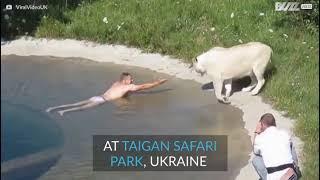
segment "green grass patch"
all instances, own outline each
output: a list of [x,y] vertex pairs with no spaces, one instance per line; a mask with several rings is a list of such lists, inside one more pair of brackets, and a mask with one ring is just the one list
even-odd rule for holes
[[277,109],[287,111],[290,117],[297,119],[296,130],[297,135],[304,141],[304,160],[303,179],[319,179],[319,92],[319,71],[318,40],[319,32],[316,26],[311,25],[307,28],[289,13],[274,11],[274,1],[264,0],[259,1],[249,0],[245,2],[220,0],[187,0],[183,1],[169,0],[98,0],[91,3],[80,3],[77,8],[63,12],[63,17],[59,19],[51,16],[43,17],[36,32],[36,37],[57,38],[69,38],[95,41],[101,43],[107,43],[122,44],[141,48],[148,52],[158,52],[190,61],[195,56],[215,46],[229,46],[252,41],[259,41],[270,45],[273,49],[272,66],[274,70],[268,75],[268,79],[262,94],[273,102]]

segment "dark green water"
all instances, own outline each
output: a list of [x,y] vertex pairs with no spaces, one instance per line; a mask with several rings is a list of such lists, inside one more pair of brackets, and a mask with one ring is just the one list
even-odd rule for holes
[[35,109],[31,109],[24,105],[16,105],[1,101],[1,162],[11,160],[15,158],[42,151],[49,148],[58,147],[63,144],[63,137],[61,129],[57,125],[54,121],[44,114]]

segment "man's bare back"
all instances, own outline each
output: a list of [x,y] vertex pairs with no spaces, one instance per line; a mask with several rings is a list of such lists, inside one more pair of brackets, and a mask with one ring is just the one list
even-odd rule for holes
[[104,99],[109,101],[117,99],[123,97],[131,91],[132,91],[134,85],[126,85],[121,83],[121,82],[118,81],[112,84],[112,85],[102,96]]
[[168,80],[164,79],[163,79],[149,83],[138,85],[133,84],[133,80],[132,76],[128,73],[122,73],[122,74],[119,81],[114,82],[113,84],[106,92],[99,96],[94,96],[86,100],[71,104],[67,104],[48,108],[46,111],[49,112],[53,110],[63,108],[72,107],[74,107],[69,109],[58,111],[58,112],[62,117],[64,113],[68,112],[81,110],[93,107],[101,104],[106,102],[107,101],[111,101],[122,97],[128,94],[129,93],[152,88],[161,84],[162,84]]
[[118,81],[114,83],[113,84],[106,92],[102,95],[104,99],[109,101],[117,99],[122,97],[126,95],[131,92],[139,91],[141,90],[148,89],[161,84],[165,82],[167,80],[163,79],[152,83],[140,85],[130,84],[124,84]]

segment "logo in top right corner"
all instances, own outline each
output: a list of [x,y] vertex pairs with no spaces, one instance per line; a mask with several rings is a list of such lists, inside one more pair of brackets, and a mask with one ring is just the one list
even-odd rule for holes
[[275,5],[275,11],[293,11],[308,10],[312,10],[313,6],[311,3],[307,3],[291,2],[276,2]]

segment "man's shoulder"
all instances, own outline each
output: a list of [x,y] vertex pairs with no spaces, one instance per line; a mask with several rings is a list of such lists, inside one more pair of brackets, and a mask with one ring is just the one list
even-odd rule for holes
[[138,89],[138,85],[132,84],[128,84],[130,85],[125,85],[126,88],[130,91],[136,91]]
[[116,82],[113,82],[112,86],[118,86],[122,84],[118,81],[114,81]]
[[290,139],[291,135],[287,130],[281,128],[275,127],[274,128],[272,131],[269,131],[274,135],[280,137],[285,137]]
[[285,136],[290,138],[291,136],[291,132],[290,134],[287,130],[283,129],[278,129],[278,133],[282,136]]
[[137,87],[139,85],[134,84],[130,84],[125,86],[132,88],[133,87]]
[[110,89],[117,89],[117,90],[121,89],[126,90],[124,89],[130,90],[135,87],[131,84],[129,84],[129,85],[118,82],[114,82],[111,87]]
[[118,81],[114,82],[112,86],[117,87],[131,87],[132,84],[124,84]]

